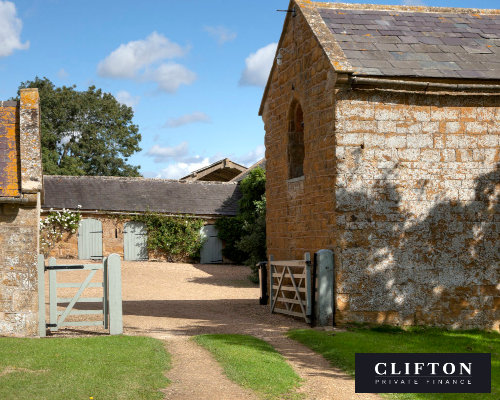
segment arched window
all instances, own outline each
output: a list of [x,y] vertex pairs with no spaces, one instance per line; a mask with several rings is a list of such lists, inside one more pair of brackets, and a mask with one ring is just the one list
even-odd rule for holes
[[289,179],[295,178],[303,176],[304,148],[304,131],[303,112],[300,103],[293,101],[290,108],[289,117],[288,148],[288,153]]

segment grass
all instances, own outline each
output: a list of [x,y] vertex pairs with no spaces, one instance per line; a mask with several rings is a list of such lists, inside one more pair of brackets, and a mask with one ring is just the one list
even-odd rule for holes
[[386,397],[393,399],[416,400],[444,400],[459,399],[463,400],[474,399],[500,400],[500,334],[494,332],[478,331],[450,331],[441,329],[416,327],[403,330],[397,327],[381,326],[379,327],[353,327],[344,332],[327,332],[308,329],[289,331],[289,336],[321,354],[334,365],[341,368],[350,374],[354,376],[354,363],[355,353],[482,353],[491,353],[492,365],[492,394],[391,394]]
[[144,337],[119,336],[103,337],[34,339],[0,338],[0,399],[60,399],[87,400],[92,396],[94,400],[105,399],[161,399],[165,396],[158,390],[168,385],[168,380],[163,374],[169,368],[170,360],[161,341]]
[[227,377],[242,386],[252,390],[265,399],[298,399],[303,398],[294,391],[299,386],[300,378],[273,347],[264,341],[248,335],[228,335],[218,334],[216,335],[201,335],[194,338],[197,343],[210,351],[222,366]]

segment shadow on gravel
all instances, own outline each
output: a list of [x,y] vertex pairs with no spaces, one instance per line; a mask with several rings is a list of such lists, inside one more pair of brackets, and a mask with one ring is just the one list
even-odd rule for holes
[[[201,264],[194,264],[193,267],[211,276],[207,277],[197,277],[189,280],[189,282],[219,286],[224,287],[253,288],[257,287],[259,285],[253,283],[246,278],[241,279],[241,270],[243,269],[248,271],[248,275],[250,275],[251,271],[249,267],[245,266],[235,265]],[[232,268],[239,275],[232,274]]]

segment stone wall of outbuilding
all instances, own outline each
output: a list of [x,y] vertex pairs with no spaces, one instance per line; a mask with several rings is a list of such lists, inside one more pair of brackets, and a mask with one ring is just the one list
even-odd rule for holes
[[[124,255],[124,225],[129,221],[131,221],[130,217],[125,214],[87,213],[82,212],[82,218],[90,218],[98,220],[102,223],[102,245],[103,257],[107,257],[111,254],[116,253],[123,259]],[[58,242],[48,250],[46,256],[64,259],[78,259],[78,232],[73,234],[65,232]],[[167,261],[166,255],[160,253],[149,251],[148,254],[150,261]],[[210,218],[205,220],[207,224],[213,224],[216,220]],[[42,219],[44,219],[49,210],[42,211]],[[181,261],[187,262],[192,260],[185,259]]]
[[40,115],[38,91],[34,89],[22,89],[19,102],[0,102],[0,253],[0,336],[32,336],[37,334],[38,328],[37,264],[40,205],[40,196],[42,189],[42,175],[41,152],[39,123]]
[[[334,249],[335,241],[335,219],[333,193],[335,170],[334,94],[335,74],[328,59],[318,44],[301,12],[297,9],[297,16],[289,19],[288,26],[281,43],[283,60],[280,66],[276,64],[270,78],[269,90],[262,114],[265,126],[266,164],[267,234],[267,252],[278,259],[302,259],[304,252],[324,248]],[[288,158],[289,133],[291,120],[292,109],[296,103],[300,104],[303,112],[304,150],[303,177],[289,179]]]
[[500,96],[398,93],[375,91],[359,91],[347,89],[338,92],[336,98],[336,155],[337,175],[335,189],[337,224],[337,322],[372,322],[398,324],[442,325],[457,328],[481,327],[499,329],[500,317],[500,135]]
[[[302,258],[304,253],[326,248],[335,251],[335,322],[341,324],[352,322],[383,323],[402,325],[433,325],[461,328],[477,327],[498,330],[500,322],[500,123],[500,96],[440,93],[418,93],[353,89],[344,84],[336,84],[337,77],[332,65],[304,17],[300,8],[296,17],[289,17],[279,47],[283,48],[281,65],[274,64],[262,110],[266,133],[267,187],[267,252],[277,260]],[[291,104],[296,101],[301,104],[304,118],[304,178],[288,179],[288,144]]]

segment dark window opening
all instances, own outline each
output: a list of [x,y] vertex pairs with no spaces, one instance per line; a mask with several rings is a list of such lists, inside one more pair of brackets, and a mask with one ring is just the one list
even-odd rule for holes
[[304,153],[304,129],[303,112],[300,103],[294,101],[291,106],[289,116],[288,148],[289,179],[300,177],[304,175],[303,171]]

